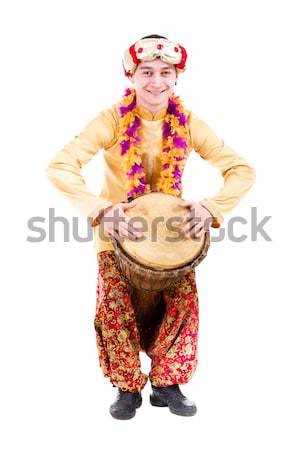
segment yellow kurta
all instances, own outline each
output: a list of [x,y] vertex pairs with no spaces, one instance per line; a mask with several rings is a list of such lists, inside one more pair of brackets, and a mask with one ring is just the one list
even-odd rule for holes
[[[102,110],[97,117],[90,121],[84,129],[60,150],[52,158],[46,169],[46,175],[56,188],[72,203],[79,214],[87,218],[95,219],[100,210],[117,203],[128,200],[124,187],[126,179],[126,175],[122,165],[122,158],[119,145],[123,137],[118,135],[119,116],[118,111],[119,102],[109,108]],[[213,215],[213,227],[220,227],[223,221],[223,215],[231,211],[252,186],[255,180],[255,171],[243,158],[216,136],[209,126],[191,111],[186,110],[189,130],[188,148],[189,154],[193,149],[204,159],[220,170],[224,180],[224,185],[214,197],[198,200]],[[145,170],[146,178],[153,190],[159,178],[161,168],[159,155],[162,149],[162,124],[167,108],[162,109],[154,115],[144,108],[138,107],[137,112],[141,120],[141,126],[139,130],[143,151],[142,160]],[[104,178],[100,195],[95,195],[89,190],[81,173],[82,166],[88,163],[99,150],[104,150]],[[113,244],[109,240],[101,238],[99,231],[99,224],[93,228],[94,249],[96,253],[107,250],[114,250]]]

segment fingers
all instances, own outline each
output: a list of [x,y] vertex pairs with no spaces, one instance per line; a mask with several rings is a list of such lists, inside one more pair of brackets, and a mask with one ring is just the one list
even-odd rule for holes
[[211,216],[209,217],[207,217],[204,222],[204,225],[205,231],[208,231],[213,221],[213,217]]
[[182,206],[188,206],[193,204],[195,202],[191,201],[183,200],[181,203]]
[[202,222],[204,223],[206,231],[208,230],[212,222],[212,218],[211,216],[207,217],[205,214],[197,212],[194,208],[191,208],[186,214],[182,215],[180,220],[175,222],[175,223],[179,224],[180,222],[182,227],[184,226],[183,231],[186,231],[191,227],[195,225],[195,223]]
[[134,207],[138,204],[137,203],[136,201],[132,201],[131,203],[124,205],[125,206],[123,209],[124,214],[122,217],[122,221],[126,223],[130,232],[137,235],[139,237],[142,235],[139,230],[139,227],[132,225],[132,217],[128,217],[125,213],[126,210],[130,208]]
[[125,237],[131,239],[129,240],[134,240],[136,239],[135,235],[132,234],[129,230],[125,228],[120,225],[117,232],[122,239],[125,238]]
[[137,205],[137,202],[135,201],[133,201],[127,204],[122,204],[122,208],[124,211]]
[[205,233],[205,231],[203,227],[202,229],[195,234],[194,235],[192,238],[195,239],[200,239]]
[[110,234],[118,234],[117,238],[121,236],[123,237],[127,237],[132,240],[139,239],[142,235],[138,227],[134,226],[131,222],[132,218],[127,217],[125,214],[121,216],[119,213],[118,217],[113,217],[108,220],[104,222],[104,228],[107,229]]
[[133,218],[128,218],[125,214],[122,221],[123,225],[125,223],[127,227],[130,232],[137,235],[138,236],[142,235],[141,234],[139,230],[139,227],[135,226],[131,223],[132,219]]
[[189,211],[188,213],[184,214],[181,218],[181,223],[184,224],[186,223],[195,217],[193,213],[194,212]]
[[188,223],[183,226],[182,231],[185,233],[191,231],[194,226],[198,224],[202,224],[203,227],[204,223],[200,218],[196,218],[194,217],[193,219],[188,222]]
[[188,210],[181,218],[183,221],[184,222],[188,221],[194,217],[195,216],[195,212],[193,208],[193,207],[195,204],[195,202],[193,201],[182,201],[181,206],[188,207],[190,208]]
[[125,237],[126,237],[132,240],[134,240],[137,238],[130,236],[132,237],[128,236],[128,232],[124,229],[121,227],[120,226],[118,230],[114,228],[115,229],[111,229],[107,232],[111,235],[120,243],[122,243]]
[[120,223],[119,226],[119,234],[122,236],[127,237],[132,240],[135,240],[142,236],[142,233],[135,230],[131,224],[125,223]]
[[[184,229],[181,231],[183,231],[186,238],[190,239],[197,238],[201,237],[204,233],[205,232],[204,223],[203,221],[198,221],[196,225],[193,228],[192,226],[188,228],[184,231]],[[192,222],[196,222],[195,221],[191,221],[189,224]]]

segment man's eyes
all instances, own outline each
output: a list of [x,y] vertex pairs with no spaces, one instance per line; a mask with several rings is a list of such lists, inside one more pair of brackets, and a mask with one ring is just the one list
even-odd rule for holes
[[[142,74],[144,75],[152,73],[149,71],[143,71]],[[172,72],[168,71],[164,71],[161,73],[165,74],[169,74]]]

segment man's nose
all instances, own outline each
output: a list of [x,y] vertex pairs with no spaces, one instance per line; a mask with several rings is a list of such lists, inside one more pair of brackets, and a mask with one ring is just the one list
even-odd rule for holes
[[160,87],[162,83],[162,78],[160,74],[158,73],[159,74],[154,74],[152,80],[153,87],[154,86]]

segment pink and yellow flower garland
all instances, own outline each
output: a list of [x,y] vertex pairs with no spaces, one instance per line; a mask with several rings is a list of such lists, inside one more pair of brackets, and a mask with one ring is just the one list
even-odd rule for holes
[[[184,166],[188,153],[187,136],[188,138],[187,122],[187,118],[182,104],[178,96],[170,96],[167,111],[164,120],[162,132],[163,134],[163,146],[161,154],[161,175],[154,190],[177,196],[181,194],[182,184],[181,179]],[[141,122],[136,111],[136,93],[134,88],[127,88],[119,107],[120,119],[119,129],[123,139],[120,143],[121,156],[123,156],[124,166],[126,171],[127,179],[125,187],[128,199],[132,199],[140,195],[151,192],[151,188],[145,177],[145,173],[141,156],[143,152],[138,134],[138,129]]]

